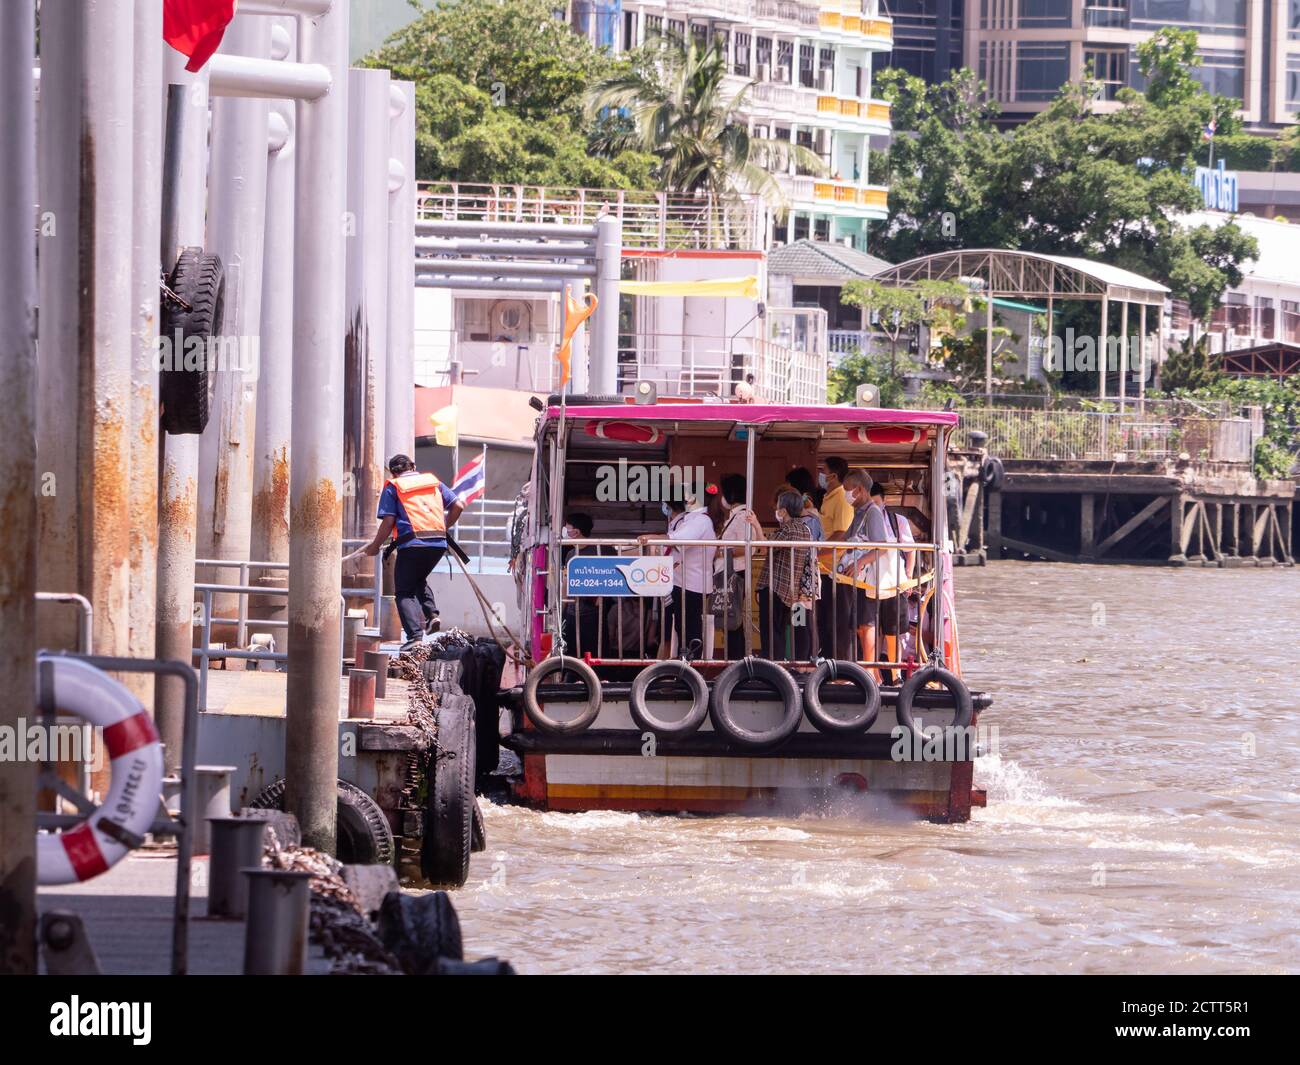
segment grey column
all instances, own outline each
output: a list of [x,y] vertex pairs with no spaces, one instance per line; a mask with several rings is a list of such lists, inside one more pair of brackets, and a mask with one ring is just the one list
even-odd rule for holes
[[390,87],[390,176],[389,221],[388,363],[386,371],[385,458],[397,453],[414,454],[414,255],[416,203],[414,86],[412,82],[391,82]]
[[[387,397],[384,383],[387,358],[388,282],[390,76],[387,70],[355,69],[348,71],[348,133],[346,299],[344,431],[344,536],[355,537],[370,536],[383,478],[384,417]],[[356,571],[369,568],[372,563],[367,559]]]
[[[168,435],[163,438],[159,475],[158,550],[156,654],[159,658],[192,664],[194,605],[194,571],[199,459],[199,438],[195,435]],[[163,55],[170,107],[165,151],[169,160],[175,157],[174,194],[171,202],[164,201],[164,222],[161,246],[164,269],[170,271],[182,247],[204,245],[206,205],[208,109],[207,76],[202,70],[194,75],[184,70],[185,58],[168,48]],[[179,772],[184,705],[184,687],[177,679],[158,677],[155,689],[155,714],[169,773]]]
[[[198,547],[199,557],[239,560],[250,559],[251,509],[259,354],[267,158],[268,101],[256,98],[216,97],[212,103],[211,160],[208,224],[210,250],[222,258],[225,276],[225,312],[221,330],[223,362],[213,376],[213,402],[209,422],[200,440]],[[228,26],[218,55],[269,58],[272,27],[268,19],[244,15]],[[230,595],[214,597],[214,614],[224,617],[238,616],[241,597]],[[204,574],[204,578],[240,584],[240,570],[231,568]],[[236,632],[233,627],[213,632],[215,640],[235,641]]]
[[[0,110],[0,142],[6,149],[5,165],[0,168],[0,380],[5,381],[5,399],[0,408],[0,499],[4,500],[5,537],[0,538],[0,631],[5,634],[0,650],[0,728],[16,732],[21,718],[28,716],[35,697],[36,485],[36,241],[35,237],[36,157],[33,69],[35,28],[33,0],[8,5],[0,25],[0,95],[6,102]],[[0,974],[36,974],[36,837],[35,826],[36,762],[11,758],[0,761],[0,893],[5,897],[6,916],[0,923]]]
[[[260,364],[256,410],[250,555],[258,561],[288,562],[289,555],[289,488],[293,339],[294,141],[295,105],[288,101],[275,101],[270,106],[262,280]],[[266,602],[259,602],[257,616],[266,617],[284,613],[283,597],[267,597]],[[253,575],[254,582],[283,586],[284,574],[269,571]],[[293,39],[297,20],[277,18],[276,23]],[[291,44],[285,58],[293,60],[297,49]]]
[[332,75],[332,87],[322,99],[297,104],[294,295],[294,375],[296,399],[292,409],[292,443],[286,757],[286,809],[299,819],[304,844],[332,853],[334,849],[340,679],[343,390],[343,310],[345,298],[345,244],[341,223],[345,206],[348,7],[337,1],[326,15],[299,22],[299,59],[325,65]]
[[619,290],[622,245],[621,224],[614,215],[603,215],[596,220],[596,257],[597,272],[594,289],[599,305],[590,320],[589,367],[589,388],[594,394],[611,395],[617,391],[617,365]]
[[[134,349],[131,382],[130,483],[129,487],[130,545],[129,651],[133,657],[155,657],[158,526],[158,486],[159,380],[157,371],[163,147],[163,50],[161,5],[134,4],[134,39],[133,132],[134,152],[132,273]],[[154,682],[148,674],[122,674],[121,678],[149,708],[153,706]]]

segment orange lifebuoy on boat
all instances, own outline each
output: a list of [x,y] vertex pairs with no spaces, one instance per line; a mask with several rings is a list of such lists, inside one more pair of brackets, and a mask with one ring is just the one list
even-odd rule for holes
[[915,427],[882,425],[883,426],[860,426],[852,427],[847,430],[847,436],[850,442],[863,444],[900,445],[920,444],[924,430]]

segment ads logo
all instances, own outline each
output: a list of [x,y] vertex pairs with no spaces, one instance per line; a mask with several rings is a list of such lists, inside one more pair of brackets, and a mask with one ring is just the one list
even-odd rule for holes
[[616,567],[624,577],[629,589],[636,596],[664,596],[671,592],[673,585],[673,574],[671,561],[666,560],[640,560],[627,564],[621,564]]

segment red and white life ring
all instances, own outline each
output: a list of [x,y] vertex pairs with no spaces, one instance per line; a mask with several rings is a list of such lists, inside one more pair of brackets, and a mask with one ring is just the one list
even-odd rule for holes
[[886,445],[909,445],[921,443],[923,429],[906,426],[880,426],[862,427],[849,427],[847,434],[849,441],[855,443]]
[[602,439],[628,443],[651,445],[660,443],[665,437],[659,428],[649,424],[617,420],[603,420],[601,421],[588,421],[585,425],[585,431],[588,435]]
[[137,698],[120,683],[85,662],[59,656],[39,656],[41,682],[45,701],[59,712],[71,713],[102,729],[103,744],[111,760],[111,783],[105,800],[89,818],[62,832],[37,834],[37,868],[39,884],[64,884],[87,880],[106,871],[126,854],[129,848],[96,826],[104,818],[134,835],[143,836],[152,825],[159,810],[163,770],[163,752],[154,724]]

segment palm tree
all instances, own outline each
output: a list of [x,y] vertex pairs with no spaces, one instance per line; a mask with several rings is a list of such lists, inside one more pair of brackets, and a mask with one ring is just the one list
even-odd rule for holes
[[604,122],[605,130],[596,138],[595,150],[612,156],[629,149],[644,152],[657,158],[656,178],[664,191],[683,194],[708,194],[721,204],[733,203],[742,194],[758,195],[780,214],[789,206],[770,168],[787,169],[791,161],[811,172],[822,175],[827,169],[818,155],[789,141],[753,137],[738,116],[755,82],[750,82],[728,100],[724,84],[727,68],[725,52],[719,39],[703,44],[692,34],[684,41],[678,36],[660,36],[646,46],[630,67],[591,88],[586,104],[592,119],[619,115],[624,121]]

